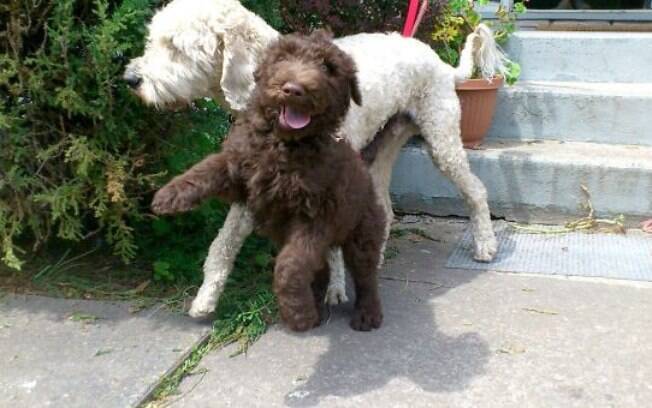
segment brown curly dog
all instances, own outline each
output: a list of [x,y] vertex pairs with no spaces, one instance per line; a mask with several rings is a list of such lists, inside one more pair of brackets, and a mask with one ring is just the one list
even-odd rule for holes
[[269,48],[255,75],[256,89],[246,112],[236,120],[219,154],[212,155],[171,181],[156,193],[152,205],[154,213],[166,214],[193,209],[206,197],[218,197],[229,202],[244,202],[253,212],[258,230],[280,246],[274,272],[274,290],[277,296],[282,320],[293,330],[305,331],[319,324],[321,307],[328,281],[327,253],[331,247],[341,246],[347,266],[353,277],[356,293],[355,312],[350,324],[353,329],[367,331],[381,326],[382,314],[377,283],[377,273],[384,233],[385,216],[377,200],[368,171],[359,155],[343,140],[336,139],[334,135],[348,110],[351,100],[361,105],[354,61],[330,41],[330,36],[320,30],[309,37],[294,35],[285,36]]

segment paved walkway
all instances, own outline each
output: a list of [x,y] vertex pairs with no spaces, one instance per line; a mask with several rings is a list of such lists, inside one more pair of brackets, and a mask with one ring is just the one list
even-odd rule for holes
[[142,311],[136,314],[129,313],[129,304],[78,300],[67,300],[33,296],[8,296],[0,299],[0,407],[24,408],[41,407],[90,408],[110,407],[121,408],[135,406],[148,395],[161,378],[182,361],[193,346],[208,333],[210,325],[199,324],[184,316],[172,314],[158,308]]
[[[558,278],[450,269],[444,267],[448,255],[466,227],[462,221],[428,220],[402,226],[426,230],[435,240],[409,233],[393,240],[388,252],[395,255],[382,271],[381,289],[385,315],[384,327],[371,333],[357,333],[348,328],[351,305],[334,307],[330,320],[309,333],[296,335],[277,325],[252,346],[247,354],[231,358],[232,347],[213,352],[203,359],[195,375],[186,378],[170,405],[176,407],[451,407],[643,407],[652,399],[652,285],[613,281]],[[132,407],[206,334],[207,326],[160,311],[129,314],[126,305],[81,301],[66,301],[35,297],[8,297],[0,302],[0,407]]]
[[372,333],[357,333],[348,328],[350,306],[335,308],[330,322],[307,334],[293,334],[277,326],[251,348],[246,356],[229,357],[233,350],[228,349],[213,353],[203,360],[200,368],[208,370],[204,377],[191,376],[182,384],[181,392],[189,392],[173,407],[313,407],[639,407],[649,405],[652,397],[652,288],[638,285],[445,269],[446,258],[466,226],[458,222],[438,222],[406,226],[426,229],[437,241],[423,239],[417,235],[408,235],[393,241],[399,254],[385,267],[381,284],[385,315],[384,327]]

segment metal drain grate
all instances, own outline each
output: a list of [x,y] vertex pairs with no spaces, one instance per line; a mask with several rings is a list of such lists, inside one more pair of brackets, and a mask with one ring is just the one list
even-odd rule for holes
[[595,234],[578,232],[566,234],[527,234],[517,232],[504,223],[495,224],[499,248],[496,259],[491,263],[479,263],[472,260],[472,235],[468,229],[448,259],[447,267],[454,268],[523,273],[576,276],[599,277],[643,281],[652,281],[652,237],[638,234],[621,235],[611,234]]

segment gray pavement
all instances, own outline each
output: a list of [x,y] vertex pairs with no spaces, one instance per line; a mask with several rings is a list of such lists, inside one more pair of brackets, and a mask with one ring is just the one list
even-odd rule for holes
[[[381,287],[385,319],[382,329],[369,333],[353,332],[348,326],[351,303],[335,307],[328,321],[309,333],[293,334],[277,324],[244,354],[231,358],[235,348],[230,347],[207,354],[194,373],[183,381],[177,394],[163,404],[175,407],[433,407],[645,407],[652,397],[652,284],[609,280],[561,278],[445,268],[447,257],[467,226],[466,222],[406,216],[398,227],[425,231],[432,239],[409,231],[391,241],[388,251],[390,258],[382,271]],[[209,325],[155,308],[131,315],[128,304],[9,295],[0,299],[0,407],[135,407],[209,331]]]
[[179,363],[196,343],[209,333],[210,325],[197,323],[182,315],[169,313],[159,307],[133,314],[129,312],[129,304],[78,300],[67,300],[33,296],[18,296],[8,295],[0,299],[0,407],[125,407],[136,406],[151,390],[165,374]]
[[652,396],[652,286],[615,281],[559,278],[449,269],[444,268],[447,256],[467,225],[458,221],[429,221],[402,225],[424,229],[434,237],[434,241],[410,234],[394,240],[391,245],[399,252],[383,269],[381,285],[385,319],[382,329],[369,333],[356,333],[348,327],[351,304],[335,307],[329,322],[306,334],[294,334],[279,326],[274,327],[244,355],[229,357],[234,350],[230,348],[210,353],[198,368],[206,374],[187,377],[180,387],[181,397],[173,402],[173,407],[309,407],[313,406],[334,407],[635,407],[649,406]]

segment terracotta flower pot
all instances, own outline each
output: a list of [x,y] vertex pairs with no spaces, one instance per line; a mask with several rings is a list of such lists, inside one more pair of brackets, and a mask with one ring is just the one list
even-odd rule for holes
[[497,90],[503,85],[503,77],[496,77],[490,81],[483,79],[471,79],[458,84],[456,87],[457,94],[460,100],[462,112],[461,127],[461,135],[464,146],[468,148],[474,148],[481,144],[491,124],[495,110],[497,94]]

